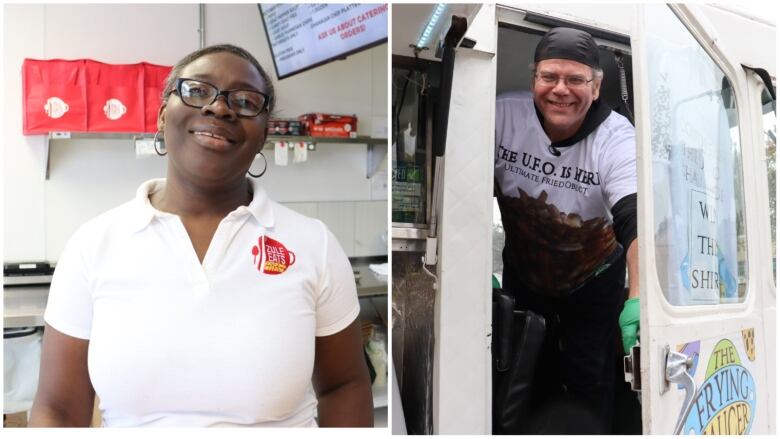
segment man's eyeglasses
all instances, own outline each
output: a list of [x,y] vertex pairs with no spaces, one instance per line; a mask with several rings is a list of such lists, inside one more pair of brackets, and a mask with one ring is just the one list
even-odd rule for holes
[[558,75],[549,73],[541,73],[535,75],[537,81],[546,86],[554,86],[558,84],[559,80],[563,79],[565,85],[570,88],[577,88],[582,87],[593,80],[594,78],[588,79],[583,76],[579,75],[564,76],[562,77]]
[[270,99],[267,94],[254,90],[245,90],[241,89],[233,90],[220,90],[215,86],[209,83],[203,81],[185,78],[178,78],[176,82],[176,89],[171,91],[177,93],[185,105],[200,109],[215,102],[218,96],[224,96],[228,106],[232,110],[239,116],[244,117],[253,117],[257,116],[267,109]]

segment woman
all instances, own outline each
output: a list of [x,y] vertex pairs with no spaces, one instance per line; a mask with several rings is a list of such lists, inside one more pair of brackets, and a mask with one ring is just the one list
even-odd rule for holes
[[369,375],[363,355],[354,277],[343,250],[321,222],[304,217],[268,199],[261,185],[246,176],[256,154],[262,149],[274,96],[271,80],[251,54],[236,46],[220,45],[197,50],[175,65],[168,80],[157,122],[168,156],[167,178],[143,183],[134,200],[89,221],[74,234],[58,262],[49,294],[38,392],[31,413],[30,426],[89,426],[96,392],[105,426],[317,426],[371,426],[373,414]]

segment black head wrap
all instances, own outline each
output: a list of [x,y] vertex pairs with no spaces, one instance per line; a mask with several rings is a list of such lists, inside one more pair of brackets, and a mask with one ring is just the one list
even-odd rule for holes
[[552,29],[546,33],[536,47],[534,58],[535,63],[548,59],[563,59],[575,61],[595,68],[599,68],[599,53],[597,45],[590,34],[584,31],[571,28],[561,27],[557,27]]

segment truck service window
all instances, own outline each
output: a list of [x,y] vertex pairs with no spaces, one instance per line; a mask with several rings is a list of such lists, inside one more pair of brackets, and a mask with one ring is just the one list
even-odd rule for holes
[[741,158],[735,94],[727,77],[667,6],[659,4],[647,6],[649,84],[652,155],[652,187],[657,274],[666,299],[673,305],[703,305],[740,302],[745,300],[747,261]]

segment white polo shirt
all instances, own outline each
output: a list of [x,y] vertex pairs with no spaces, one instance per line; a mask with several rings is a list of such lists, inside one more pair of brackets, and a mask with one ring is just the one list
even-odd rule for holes
[[332,233],[318,220],[307,218],[269,199],[262,187],[250,179],[255,195],[249,206],[241,206],[221,220],[201,265],[179,216],[155,210],[148,195],[164,188],[165,179],[147,181],[138,190],[135,199],[82,225],[68,243],[56,266],[44,319],[50,326],[68,335],[89,340],[88,372],[99,397],[104,426],[315,426],[317,401],[311,385],[316,337],[337,333],[352,323],[359,313],[355,281],[348,259]]

